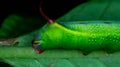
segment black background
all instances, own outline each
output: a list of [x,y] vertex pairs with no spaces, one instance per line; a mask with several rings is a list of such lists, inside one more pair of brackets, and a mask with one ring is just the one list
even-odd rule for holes
[[[23,14],[33,16],[40,16],[39,9],[39,5],[41,0],[0,0],[0,23],[1,21],[1,24],[4,19],[5,18],[11,14],[14,13]],[[63,15],[76,6],[87,1],[88,0],[42,0],[43,2],[42,6],[43,8],[44,13],[51,17],[52,18],[56,19],[57,18]]]

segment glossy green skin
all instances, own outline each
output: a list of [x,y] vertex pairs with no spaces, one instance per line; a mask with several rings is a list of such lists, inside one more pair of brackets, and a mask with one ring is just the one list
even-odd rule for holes
[[87,52],[87,53],[98,50],[104,50],[108,52],[115,52],[120,50],[120,24],[119,22],[115,22],[111,21],[113,22],[107,21],[108,22],[96,21],[82,21],[78,22],[73,22],[65,23],[61,23],[57,24],[59,23],[49,24],[45,25],[40,31],[38,40],[36,41],[40,44],[38,45],[41,45],[43,50],[50,49],[74,49],[81,50],[83,52]]

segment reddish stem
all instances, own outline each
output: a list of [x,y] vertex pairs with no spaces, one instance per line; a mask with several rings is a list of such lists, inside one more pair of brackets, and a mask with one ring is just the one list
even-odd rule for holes
[[44,13],[42,10],[42,2],[40,2],[40,8],[39,9],[41,14],[48,22],[49,23],[51,24],[55,22],[55,21],[46,15]]

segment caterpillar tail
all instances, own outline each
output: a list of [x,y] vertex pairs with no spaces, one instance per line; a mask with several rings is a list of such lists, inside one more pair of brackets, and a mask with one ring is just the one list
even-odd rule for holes
[[43,52],[41,45],[38,43],[37,42],[35,38],[32,42],[32,46],[35,50],[36,52],[40,54],[41,53]]
[[[32,46],[35,50],[37,53],[42,53],[43,51],[41,46],[37,41],[37,40],[39,36],[37,36],[33,39],[32,44]],[[47,20],[49,24],[51,24],[55,23],[55,20],[52,19],[46,15],[45,14],[42,9],[42,0],[40,3],[39,10],[41,15]]]

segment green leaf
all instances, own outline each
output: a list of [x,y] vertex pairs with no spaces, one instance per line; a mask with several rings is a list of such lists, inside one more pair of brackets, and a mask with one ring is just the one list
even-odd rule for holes
[[59,23],[61,21],[69,21],[67,22],[72,21],[89,21],[94,20],[92,21],[97,20],[104,20],[102,21],[108,20],[112,20],[119,21],[120,19],[120,11],[119,13],[120,9],[118,6],[120,5],[120,0],[92,0],[90,1],[80,5],[77,7],[76,7],[72,10],[63,16],[58,19]]
[[[11,59],[8,60],[7,58],[6,62],[12,64],[10,65],[14,65],[16,67],[22,67],[20,66],[29,67],[106,67],[102,64],[101,63],[101,62],[95,59],[84,59],[80,58],[79,60],[79,58],[75,59],[59,59],[53,58],[55,59],[42,58],[44,59],[13,59],[9,60]],[[87,65],[88,61],[90,64]],[[27,63],[22,62],[24,61]],[[93,64],[96,63],[98,64]],[[27,64],[29,65],[26,65]]]
[[15,67],[22,67],[20,66],[25,67],[45,67],[36,60],[34,59],[4,59],[5,62],[10,64],[11,65]]
[[42,18],[38,17],[30,17],[22,15],[16,14],[12,14],[10,15],[4,20],[2,25],[0,29],[0,38],[12,38],[27,34],[38,29],[42,26],[44,26],[42,25],[46,23],[45,22]]
[[[31,59],[18,59],[20,60],[16,59],[12,59],[12,60],[11,62],[9,58],[9,60],[5,60],[12,65],[15,65],[17,67],[21,67],[22,66],[27,67],[25,66],[29,67],[27,66],[31,67],[35,66],[36,67],[105,67],[104,64],[103,64],[99,61],[96,59],[90,59],[86,58],[86,59],[81,58],[77,58],[73,59],[74,58],[70,59],[59,59],[53,58],[55,59],[42,58],[44,59],[33,59],[35,60]],[[30,65],[27,65],[21,61],[24,61],[28,64]],[[87,63],[91,63],[89,64],[87,66]],[[96,63],[98,64],[93,64]],[[19,62],[21,63],[18,63]]]
[[[47,50],[41,54],[37,54],[33,49],[33,48],[27,46],[31,46],[31,42],[35,35],[36,35],[37,31],[34,30],[34,32],[24,35],[19,36],[15,41],[16,43],[18,40],[19,44],[17,45],[22,47],[0,47],[0,55],[1,61],[5,61],[4,62],[9,64],[15,67],[22,67],[20,66],[27,67],[115,67],[119,67],[120,61],[119,62],[120,52],[117,52],[112,54],[108,54],[102,51],[96,51],[89,54],[85,56],[79,51],[75,50]],[[103,21],[108,20],[112,20],[119,21],[120,19],[120,8],[117,6],[120,6],[120,0],[92,0],[76,7],[72,10],[63,16],[58,19],[57,21],[61,22],[66,21],[66,22],[73,21],[82,21],[101,20]],[[10,36],[7,33],[4,35],[1,34],[1,36],[8,37]],[[14,27],[9,31],[13,32]],[[5,33],[5,30],[2,30],[4,31],[0,33]],[[14,18],[13,20],[10,21],[14,21]],[[16,20],[15,23],[16,25]],[[34,22],[36,22],[35,20]],[[24,26],[24,23],[23,24]],[[3,25],[4,27],[4,24]],[[9,27],[9,24],[8,25]],[[11,25],[12,27],[12,24]]]
[[24,67],[115,67],[113,66],[118,67],[119,67],[119,64],[120,62],[118,61],[120,58],[116,57],[112,58],[113,57],[109,57],[95,58],[89,58],[83,57],[85,58],[68,58],[70,59],[62,58],[47,58],[33,59],[4,59],[5,62],[11,64],[12,66],[19,67],[23,66]]

